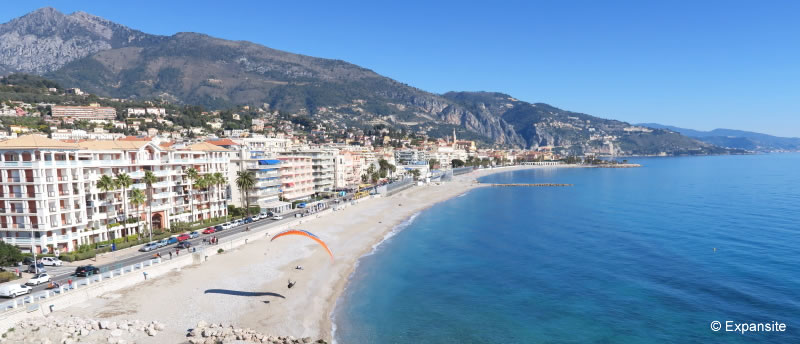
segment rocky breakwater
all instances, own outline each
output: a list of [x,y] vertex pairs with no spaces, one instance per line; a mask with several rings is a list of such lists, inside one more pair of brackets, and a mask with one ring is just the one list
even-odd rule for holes
[[30,343],[53,344],[94,343],[124,344],[137,342],[144,338],[156,336],[159,332],[165,330],[165,326],[157,321],[147,322],[137,320],[131,321],[117,321],[86,319],[72,316],[67,318],[51,317],[39,318],[23,321],[7,331],[0,339],[0,343]]
[[309,337],[301,338],[295,338],[291,336],[282,337],[280,336],[270,336],[262,334],[248,328],[247,329],[237,328],[231,325],[226,326],[222,324],[210,323],[200,321],[194,329],[190,329],[187,334],[188,342],[192,344],[206,344],[229,343],[233,342],[240,343],[258,343],[281,344],[308,344],[313,343],[326,344],[328,343],[321,339],[315,341]]

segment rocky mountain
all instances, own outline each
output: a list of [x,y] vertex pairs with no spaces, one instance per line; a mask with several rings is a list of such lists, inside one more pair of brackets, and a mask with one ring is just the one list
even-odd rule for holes
[[800,151],[800,138],[794,137],[779,137],[761,133],[746,131],[720,128],[709,131],[701,131],[690,129],[652,123],[645,123],[640,125],[656,128],[665,129],[709,143],[717,146],[761,152],[788,151]]
[[532,148],[550,146],[559,147],[566,152],[575,154],[590,153],[624,155],[658,155],[662,154],[681,155],[715,154],[726,153],[726,150],[667,130],[662,130],[633,125],[619,121],[600,118],[581,113],[567,111],[542,103],[529,103],[518,100],[506,94],[489,92],[449,92],[443,96],[461,105],[470,111],[497,117],[513,126],[525,141],[525,145]]
[[292,54],[249,42],[224,40],[197,33],[180,33],[170,36],[149,35],[80,11],[67,15],[50,8],[44,8],[0,25],[0,74],[15,72],[32,72],[56,81],[66,87],[78,87],[101,96],[144,100],[158,99],[219,109],[239,105],[252,105],[315,117],[321,120],[360,126],[385,125],[404,128],[437,137],[447,135],[456,127],[460,137],[479,138],[485,142],[514,147],[566,146],[576,152],[607,152],[641,154],[701,154],[715,152],[710,145],[668,131],[636,132],[623,131],[628,124],[565,111],[543,104],[529,104],[498,93],[463,93],[433,94],[382,76],[368,69],[342,61]]
[[0,25],[0,70],[6,73],[13,72],[43,73],[55,70],[74,60],[85,57],[100,51],[129,46],[144,45],[159,41],[161,37],[140,32],[84,12],[77,12],[66,15],[52,8],[46,7]]

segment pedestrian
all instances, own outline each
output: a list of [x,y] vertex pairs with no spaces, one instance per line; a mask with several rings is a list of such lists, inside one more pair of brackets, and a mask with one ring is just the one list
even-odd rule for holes
[[172,258],[172,253],[173,252],[169,251],[169,255],[170,261]]
[[179,255],[180,250],[178,249],[176,249],[176,256],[180,256]]
[[68,279],[69,288],[72,289],[72,280],[70,279]]

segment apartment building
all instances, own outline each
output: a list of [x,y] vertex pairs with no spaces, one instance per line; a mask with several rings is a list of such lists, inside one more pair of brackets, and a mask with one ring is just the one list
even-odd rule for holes
[[[146,233],[146,220],[151,220],[154,231],[165,228],[178,221],[184,222],[227,215],[224,187],[211,186],[203,190],[194,190],[186,174],[188,168],[194,168],[202,175],[212,173],[226,173],[229,166],[228,151],[221,147],[204,143],[181,147],[160,146],[150,141],[86,141],[78,143],[67,143],[36,135],[28,135],[0,142],[0,238],[7,243],[15,245],[26,251],[33,250],[37,252],[58,250],[64,252],[75,250],[78,246],[139,233]],[[124,173],[133,179],[134,184],[124,192],[120,189],[105,191],[98,189],[97,183],[103,175],[114,176]],[[152,202],[138,207],[131,206],[125,197],[134,189],[151,190]],[[149,188],[142,180],[146,171],[152,171],[158,180]]]
[[335,158],[334,169],[334,190],[344,190],[355,189],[360,182],[360,177],[356,172],[354,165],[353,155],[348,151],[340,151]]
[[280,161],[280,165],[281,193],[284,199],[288,201],[301,200],[310,198],[315,192],[312,164],[312,158],[304,156],[290,156],[283,155],[278,157]]
[[305,149],[299,149],[281,153],[281,155],[303,157],[307,157],[311,158],[312,168],[312,173],[314,185],[314,193],[318,194],[322,194],[334,191],[335,167],[335,160],[339,150],[328,148],[307,148]]
[[89,106],[51,106],[52,116],[55,118],[61,118],[68,117],[74,120],[114,120],[116,117],[116,110],[111,107]]

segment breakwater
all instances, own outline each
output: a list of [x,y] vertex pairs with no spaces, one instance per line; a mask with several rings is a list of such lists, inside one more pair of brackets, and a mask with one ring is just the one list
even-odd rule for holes
[[515,183],[511,184],[488,184],[489,186],[498,187],[562,187],[573,186],[573,184],[550,183]]

